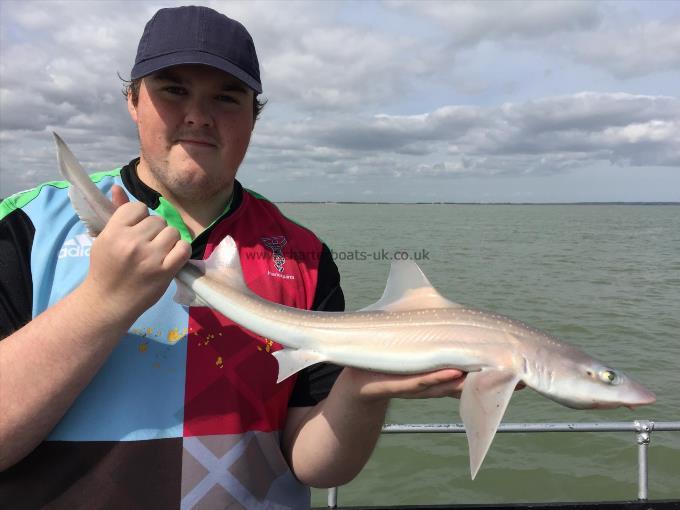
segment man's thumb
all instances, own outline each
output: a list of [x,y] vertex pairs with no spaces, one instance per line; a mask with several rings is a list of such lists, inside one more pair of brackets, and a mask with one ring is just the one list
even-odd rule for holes
[[123,188],[117,185],[112,185],[112,201],[116,208],[117,208],[124,204],[129,202],[129,198],[125,192]]

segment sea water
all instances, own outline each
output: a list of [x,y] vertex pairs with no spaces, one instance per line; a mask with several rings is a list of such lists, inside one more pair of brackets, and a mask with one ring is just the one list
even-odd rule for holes
[[[392,257],[413,256],[435,287],[448,299],[509,316],[553,334],[635,378],[657,393],[657,404],[632,410],[579,411],[565,408],[528,389],[513,395],[504,422],[584,422],[649,420],[680,421],[680,206],[586,205],[485,205],[279,204],[285,214],[314,230],[332,249],[341,274],[348,310],[355,310],[376,301],[382,293]],[[340,489],[339,502],[344,505],[614,500],[637,498],[637,448],[633,432],[618,433],[566,433],[498,434],[475,481],[470,480],[466,438],[460,434],[419,434],[383,436],[369,463],[355,480]],[[655,499],[680,497],[680,432],[654,432],[649,453],[649,497]],[[388,415],[388,423],[460,423],[456,399],[394,400]],[[326,491],[313,491],[313,504],[325,506]]]

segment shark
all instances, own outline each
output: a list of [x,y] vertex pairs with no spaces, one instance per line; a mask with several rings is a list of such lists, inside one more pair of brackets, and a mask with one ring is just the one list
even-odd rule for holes
[[[476,477],[515,389],[521,383],[548,398],[565,406],[578,409],[633,407],[655,403],[655,394],[633,379],[575,347],[517,320],[450,301],[436,290],[415,262],[407,260],[392,263],[384,292],[378,302],[354,312],[327,312],[296,309],[265,300],[250,290],[244,280],[236,241],[227,235],[206,260],[190,260],[176,275],[177,290],[175,301],[187,306],[208,306],[256,334],[279,343],[283,348],[272,353],[278,363],[278,383],[312,364],[324,362],[367,370],[399,374],[423,373],[446,368],[455,368],[467,373],[460,399],[459,412],[466,430],[472,480]],[[64,141],[54,132],[60,172],[70,184],[69,197],[76,212],[93,237],[102,231],[115,209],[114,205],[93,183]]]

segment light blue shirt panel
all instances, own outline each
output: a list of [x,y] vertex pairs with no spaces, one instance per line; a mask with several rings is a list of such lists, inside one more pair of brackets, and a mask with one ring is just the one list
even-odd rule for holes
[[35,233],[31,253],[31,267],[33,287],[33,305],[32,314],[34,318],[69,293],[79,284],[87,273],[89,265],[89,256],[76,256],[60,258],[60,252],[67,242],[73,240],[79,235],[87,235],[85,228],[73,210],[67,195],[67,190],[46,186],[39,195],[23,208],[33,222]]
[[[172,301],[176,288],[174,281],[159,302],[146,312],[136,321],[91,382],[50,435],[48,440],[134,440],[182,436],[186,364],[186,330],[188,323],[188,310]],[[66,189],[45,187],[38,196],[24,208],[36,227],[31,257],[31,265],[33,285],[33,313],[34,317],[75,289],[85,279],[89,266],[89,247],[92,241],[70,204]],[[123,185],[119,177],[104,177],[97,186],[109,196],[112,184]],[[106,303],[93,303],[90,309],[83,312],[93,317],[106,313]]]
[[142,315],[130,329],[130,333],[123,338],[88,387],[81,393],[72,407],[50,435],[48,440],[97,441],[126,441],[178,437],[183,437],[183,427],[187,338],[185,329],[188,323],[188,310],[172,302],[175,289],[174,281],[161,301]]

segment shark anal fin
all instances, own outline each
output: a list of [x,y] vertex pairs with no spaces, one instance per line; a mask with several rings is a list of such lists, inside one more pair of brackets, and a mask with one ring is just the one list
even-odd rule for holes
[[466,434],[468,439],[471,476],[474,479],[488,451],[512,395],[519,379],[513,372],[495,369],[484,369],[480,371],[468,373],[464,386],[460,406],[460,414],[466,429]]
[[273,355],[277,360],[279,369],[278,372],[277,384],[301,370],[307,367],[320,362],[326,361],[326,357],[316,352],[302,349],[296,349],[286,348],[274,352]]

